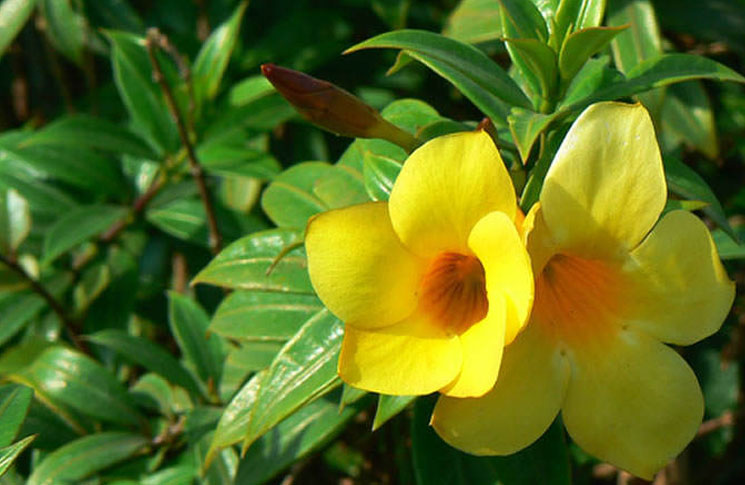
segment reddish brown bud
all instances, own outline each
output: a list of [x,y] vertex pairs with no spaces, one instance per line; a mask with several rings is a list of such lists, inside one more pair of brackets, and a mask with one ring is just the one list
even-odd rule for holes
[[352,94],[329,82],[315,78],[304,73],[271,64],[261,65],[263,75],[270,81],[275,88],[303,117],[320,127],[340,135],[362,138],[381,138],[392,142],[410,151],[419,144],[415,137],[383,119],[377,111]]

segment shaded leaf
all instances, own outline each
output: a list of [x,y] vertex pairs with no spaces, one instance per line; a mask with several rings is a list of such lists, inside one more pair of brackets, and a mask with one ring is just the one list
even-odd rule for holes
[[53,46],[66,57],[78,65],[82,65],[83,57],[83,51],[85,47],[86,37],[92,34],[88,31],[85,17],[79,14],[73,7],[70,0],[39,0],[40,8],[46,22],[44,32]]
[[364,158],[363,173],[365,188],[371,199],[377,201],[383,200],[387,201],[395,181],[402,167],[401,163],[396,160],[369,152],[366,152]]
[[29,19],[35,7],[37,0],[3,0],[0,4],[0,25],[3,25],[0,29],[0,57]]
[[11,445],[1,448],[0,449],[0,478],[4,474],[17,458],[36,437],[34,434],[25,438]]
[[31,228],[31,216],[28,202],[15,190],[10,190],[0,189],[0,254],[7,255],[13,254],[29,233]]
[[604,16],[606,0],[562,0],[559,3],[555,16],[555,23],[551,37],[551,45],[558,51],[564,41],[565,37],[573,31],[599,26]]
[[381,427],[386,422],[402,411],[412,402],[416,399],[416,396],[401,396],[379,395],[377,406],[373,422],[372,429],[374,431]]
[[508,50],[515,59],[519,59],[519,64],[524,71],[527,69],[538,82],[538,92],[543,99],[551,99],[555,96],[558,78],[558,60],[555,52],[546,44],[541,41],[534,39],[514,39],[510,38],[505,40]]
[[712,237],[717,247],[720,258],[724,260],[733,259],[745,259],[745,244],[739,243],[723,230],[721,229],[717,229],[712,232]]
[[[533,39],[544,42],[548,41],[548,32],[546,22],[541,14],[532,1],[510,0],[498,0],[502,8],[502,13],[503,23],[506,22],[511,26],[510,30],[517,33],[516,39]],[[513,35],[507,34],[511,37]]]
[[125,432],[104,432],[83,437],[69,443],[59,448],[45,457],[33,471],[28,481],[28,485],[42,485],[81,480],[99,471],[133,456],[147,446],[148,440],[142,436]]
[[295,165],[278,175],[274,180],[265,190],[262,196],[261,203],[263,210],[275,224],[281,227],[287,227],[304,228],[309,218],[314,215],[328,209],[328,205],[323,202],[313,191],[317,180],[332,172],[333,168],[328,164],[321,162],[306,162]]
[[514,108],[508,119],[510,124],[510,131],[517,147],[523,162],[527,161],[532,147],[539,136],[557,116],[555,115],[547,115],[519,108]]
[[491,0],[462,0],[449,16],[443,31],[444,35],[466,43],[476,44],[499,39],[502,35],[499,7],[498,3]]
[[705,90],[700,82],[687,82],[673,85],[668,88],[662,108],[661,118],[662,132],[664,136],[673,135],[682,143],[698,150],[712,160],[719,156],[719,148],[713,111]]
[[197,148],[197,156],[204,169],[215,174],[228,176],[235,175],[246,177],[253,177],[261,179],[272,179],[280,170],[280,164],[271,154],[255,149],[211,143],[205,144]]
[[4,447],[10,445],[15,438],[27,414],[33,395],[33,390],[28,387],[17,385],[0,386],[0,447]]
[[625,25],[618,27],[597,27],[580,30],[569,35],[562,46],[559,57],[559,71],[562,79],[566,81],[573,79],[590,57],[604,49],[611,41],[615,37],[625,29]]
[[608,26],[617,26],[630,25],[631,27],[617,36],[612,43],[612,51],[617,68],[623,73],[627,73],[642,61],[656,57],[662,54],[661,37],[653,6],[649,0],[608,0],[607,22]]
[[42,263],[48,264],[62,254],[83,242],[105,231],[113,224],[124,217],[128,212],[128,208],[109,205],[91,205],[80,207],[69,212],[58,220],[49,228],[44,241],[43,258]]

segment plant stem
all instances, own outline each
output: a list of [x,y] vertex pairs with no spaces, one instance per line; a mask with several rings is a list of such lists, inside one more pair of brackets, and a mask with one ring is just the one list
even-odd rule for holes
[[176,124],[180,139],[186,151],[190,166],[191,174],[196,183],[205,209],[209,232],[209,245],[213,254],[217,254],[222,246],[222,238],[218,228],[213,204],[208,190],[204,173],[196,155],[194,148],[189,138],[184,120],[177,105],[171,89],[164,75],[156,55],[156,47],[167,51],[171,49],[162,47],[170,45],[166,37],[155,27],[148,30],[145,44],[153,71],[153,77],[160,87],[163,93],[169,111]]
[[5,255],[0,255],[0,261],[11,270],[20,276],[29,283],[33,291],[45,300],[51,309],[57,316],[66,330],[71,341],[81,352],[88,353],[87,345],[81,340],[77,334],[77,329],[78,325],[71,319],[59,301],[38,281],[28,274],[24,268],[15,261],[10,260]]

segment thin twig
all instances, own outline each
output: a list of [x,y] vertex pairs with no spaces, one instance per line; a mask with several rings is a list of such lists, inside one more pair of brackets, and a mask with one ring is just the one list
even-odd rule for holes
[[169,110],[176,124],[182,144],[186,150],[192,176],[196,183],[205,209],[209,231],[209,245],[213,254],[217,254],[220,250],[222,245],[222,239],[218,228],[213,204],[207,186],[204,173],[188,135],[184,120],[179,110],[171,89],[164,75],[156,55],[156,48],[169,45],[167,39],[156,28],[152,28],[147,31],[146,47],[153,70],[153,78],[159,85],[162,91]]
[[87,345],[81,340],[77,334],[77,324],[69,316],[59,301],[38,281],[28,274],[24,268],[16,262],[9,259],[5,255],[0,255],[0,261],[11,270],[28,282],[34,292],[43,298],[47,303],[51,309],[57,316],[66,330],[73,344],[82,352],[88,353]]
[[130,224],[132,217],[137,215],[142,212],[150,201],[157,193],[164,184],[162,179],[158,178],[150,185],[147,191],[138,197],[133,204],[131,214],[129,214],[124,218],[116,222],[112,225],[100,236],[100,240],[104,242],[110,242],[113,240]]

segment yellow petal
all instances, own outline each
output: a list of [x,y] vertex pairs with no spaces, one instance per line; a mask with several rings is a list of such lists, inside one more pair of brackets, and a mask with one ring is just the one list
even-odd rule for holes
[[504,341],[506,346],[511,342],[526,322],[530,312],[534,295],[533,277],[530,259],[513,222],[503,212],[492,212],[478,221],[469,235],[468,244],[470,248],[479,259],[484,269],[487,295],[490,306],[494,296],[503,295],[507,304],[506,324]]
[[392,229],[387,211],[387,203],[382,202],[357,205],[320,214],[310,221],[305,239],[310,278],[316,292],[328,309],[343,321],[352,323],[360,327],[373,328],[392,324],[405,318],[413,312],[417,304],[417,289],[424,267],[422,262],[402,246]]
[[629,297],[629,323],[663,341],[681,345],[689,345],[714,333],[720,328],[734,301],[735,285],[728,277],[719,259],[716,248],[706,227],[697,217],[687,211],[674,211],[667,214],[657,225],[643,242],[631,253],[631,257],[623,269],[629,279],[629,287],[633,293]]
[[404,244],[415,253],[424,256],[432,256],[444,251],[467,253],[467,238],[474,224],[486,214],[493,211],[504,211],[512,221],[516,211],[516,198],[510,177],[491,138],[483,131],[453,134],[433,139],[416,150],[408,159],[398,177],[390,195],[389,210],[394,230]]
[[589,258],[608,257],[614,258],[635,247],[654,225],[665,204],[666,188],[661,158],[652,122],[646,109],[640,104],[634,105],[608,102],[593,105],[584,111],[572,126],[561,145],[547,174],[540,197],[544,218],[554,240],[560,248]]
[[572,367],[570,380],[562,410],[562,417],[569,433],[577,444],[590,454],[648,480],[661,468],[683,450],[694,436],[703,416],[703,399],[694,373],[675,351],[645,334],[629,329],[619,329],[612,338],[570,350],[568,354]]
[[404,321],[381,329],[363,330],[347,324],[338,366],[338,373],[344,381],[355,387],[384,394],[403,395],[422,395],[437,391],[455,379],[460,371],[462,360],[461,345],[457,336],[448,336],[437,326],[420,313],[416,313]]
[[506,304],[504,297],[500,294],[489,297],[489,309],[486,317],[473,325],[466,331],[460,335],[460,341],[462,348],[463,361],[460,373],[454,381],[440,391],[442,394],[454,397],[480,397],[492,389],[497,378],[502,357],[505,332]]
[[495,387],[483,397],[462,399],[443,396],[439,399],[433,413],[432,424],[437,433],[449,444],[466,452],[479,455],[504,455],[514,453],[529,445],[542,435],[554,419],[561,405],[569,372],[568,364],[550,338],[543,334],[540,326],[530,324],[505,351],[501,368]]
[[545,223],[540,203],[536,203],[531,208],[525,218],[523,225],[522,238],[531,260],[533,275],[540,275],[546,264],[557,251],[555,244],[550,237],[549,231]]

